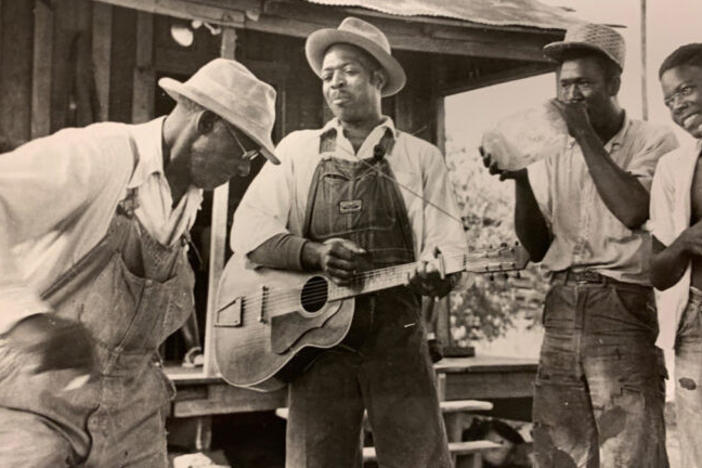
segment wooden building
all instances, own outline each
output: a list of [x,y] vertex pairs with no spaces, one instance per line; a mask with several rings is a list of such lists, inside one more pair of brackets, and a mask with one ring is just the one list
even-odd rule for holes
[[[383,29],[408,76],[407,85],[399,94],[383,101],[383,111],[394,119],[398,128],[433,142],[444,149],[443,104],[446,95],[551,71],[554,66],[541,54],[542,45],[563,37],[564,28],[573,21],[562,11],[533,0],[23,0],[0,0],[0,135],[14,145],[45,135],[67,126],[80,126],[103,120],[142,122],[169,111],[173,103],[155,84],[162,75],[184,80],[200,66],[218,55],[237,59],[277,89],[278,95],[274,142],[292,130],[320,127],[331,115],[323,102],[320,83],[305,61],[304,40],[309,33],[323,27],[336,27],[346,15],[364,18]],[[194,416],[275,407],[283,397],[279,394],[263,396],[225,386],[217,377],[217,371],[207,345],[210,336],[205,329],[205,367],[191,377],[174,376],[182,393],[174,407],[175,416]],[[228,253],[227,238],[232,212],[251,178],[218,189],[206,202],[198,221],[207,266],[202,284],[210,285],[199,292],[204,315],[210,316],[215,287]]]

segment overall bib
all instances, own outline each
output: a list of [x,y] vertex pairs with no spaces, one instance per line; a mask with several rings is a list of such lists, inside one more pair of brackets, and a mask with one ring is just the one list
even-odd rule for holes
[[[361,467],[362,414],[367,410],[380,467],[422,468],[450,466],[446,435],[440,413],[433,369],[429,358],[418,296],[405,287],[399,287],[356,298],[355,314],[350,332],[340,345],[322,353],[305,373],[289,385],[289,413],[286,442],[286,464],[287,468],[314,467]],[[310,188],[303,237],[320,242],[333,238],[349,239],[368,251],[369,269],[415,261],[412,236],[405,206],[387,160],[366,159],[365,163],[333,158],[337,138],[332,134],[322,138],[319,151],[323,156],[315,171]],[[390,153],[394,139],[387,133],[380,143]]]
[[169,247],[163,246],[150,236],[134,214],[137,201],[135,189],[119,205],[105,237],[73,267],[61,276],[42,296],[62,317],[82,322],[91,335],[96,356],[96,376],[83,386],[73,390],[62,390],[68,382],[65,370],[30,374],[22,366],[31,356],[19,355],[0,341],[0,441],[0,466],[33,467],[89,466],[94,467],[167,467],[164,419],[175,390],[163,373],[157,349],[165,339],[182,325],[192,311],[194,278],[182,243]]

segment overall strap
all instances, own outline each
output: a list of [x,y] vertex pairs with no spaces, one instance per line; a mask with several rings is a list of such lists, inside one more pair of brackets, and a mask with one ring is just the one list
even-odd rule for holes
[[55,307],[71,296],[83,286],[93,280],[98,273],[107,265],[115,253],[123,244],[131,228],[131,221],[134,216],[134,211],[138,206],[137,188],[127,189],[127,194],[123,200],[119,202],[112,220],[104,237],[77,262],[62,274],[46,289],[41,293],[40,297]]

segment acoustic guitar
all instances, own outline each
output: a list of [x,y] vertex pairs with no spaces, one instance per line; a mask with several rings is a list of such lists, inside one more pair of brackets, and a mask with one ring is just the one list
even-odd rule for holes
[[[354,312],[354,297],[406,284],[417,263],[411,263],[365,271],[356,275],[350,285],[338,286],[323,274],[312,274],[262,268],[256,270],[243,268],[243,260],[234,255],[227,263],[218,287],[214,325],[214,337],[215,359],[222,376],[229,384],[265,392],[280,389],[301,372],[321,350],[336,346],[343,340],[350,328]],[[474,273],[497,273],[522,270],[529,261],[528,253],[519,245],[458,255],[454,257],[441,257],[445,274],[467,271]]]

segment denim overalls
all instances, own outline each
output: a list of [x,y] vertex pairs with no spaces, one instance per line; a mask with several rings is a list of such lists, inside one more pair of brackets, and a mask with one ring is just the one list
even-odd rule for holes
[[[355,315],[350,332],[340,345],[322,353],[307,371],[291,383],[289,390],[290,409],[287,429],[286,464],[287,468],[361,467],[360,443],[363,413],[367,410],[380,467],[450,467],[446,436],[440,414],[433,369],[429,359],[418,297],[404,286],[374,294],[356,297]],[[322,159],[316,169],[310,187],[303,236],[319,242],[332,238],[350,239],[368,251],[370,269],[415,261],[411,231],[405,205],[387,160],[370,158],[361,163],[333,157],[336,146],[336,132],[323,134],[320,144]],[[388,132],[379,143],[390,154],[395,140]]]
[[73,267],[61,276],[42,296],[60,316],[82,322],[91,334],[96,355],[97,375],[85,385],[75,390],[61,390],[68,384],[66,371],[51,371],[32,375],[19,365],[26,356],[19,356],[0,342],[0,438],[6,430],[15,433],[14,444],[0,449],[0,466],[57,467],[84,464],[91,467],[167,467],[164,419],[175,390],[163,373],[157,351],[160,344],[186,320],[192,310],[194,277],[182,243],[169,247],[163,246],[149,235],[134,214],[137,201],[136,190],[131,190],[119,205],[105,237]]

